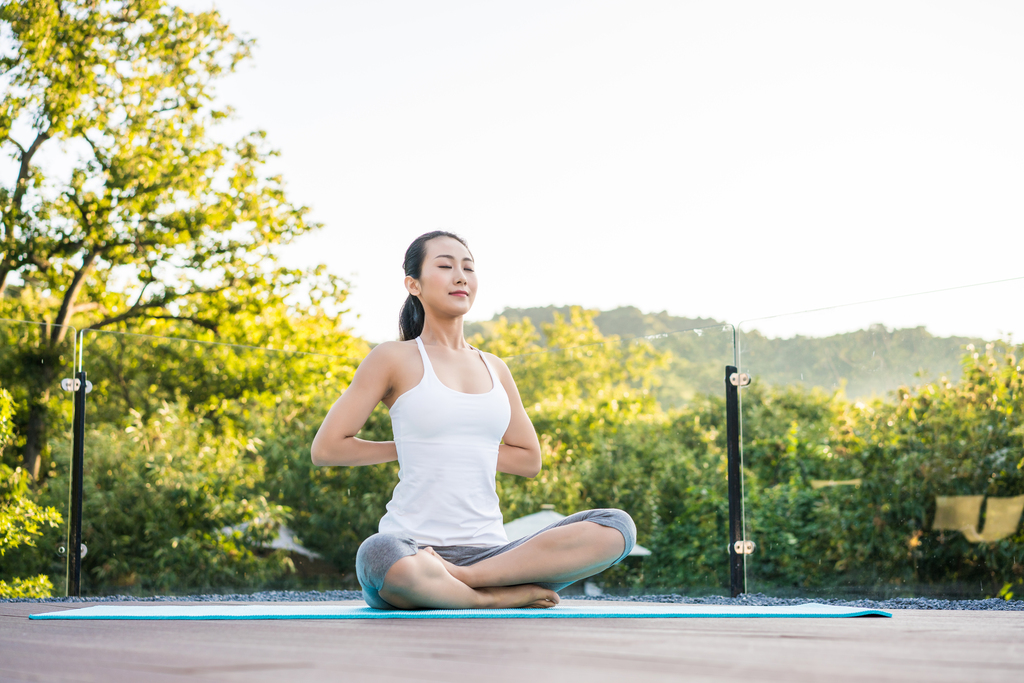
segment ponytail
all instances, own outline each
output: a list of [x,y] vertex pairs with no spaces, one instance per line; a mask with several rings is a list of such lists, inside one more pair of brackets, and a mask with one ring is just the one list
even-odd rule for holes
[[[410,276],[416,279],[420,278],[426,253],[425,244],[431,240],[440,237],[448,237],[456,240],[468,248],[464,239],[452,233],[444,231],[434,231],[421,235],[412,242],[406,251],[403,265],[406,276]],[[417,338],[422,332],[425,320],[425,314],[422,304],[417,297],[410,294],[407,298],[400,312],[399,324],[400,338],[403,342]]]
[[400,338],[401,341],[408,341],[417,338],[422,332],[424,324],[424,314],[422,305],[418,298],[410,294],[405,301],[401,310],[399,322]]

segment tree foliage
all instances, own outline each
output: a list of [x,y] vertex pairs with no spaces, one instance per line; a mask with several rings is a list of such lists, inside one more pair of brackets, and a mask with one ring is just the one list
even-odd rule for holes
[[[214,84],[248,56],[252,41],[235,35],[215,11],[192,13],[161,0],[19,0],[0,7],[0,25],[12,48],[0,61],[5,88],[0,110],[0,148],[11,155],[18,173],[0,189],[0,316],[49,323],[44,346],[60,346],[72,327],[102,329],[151,320],[171,320],[188,328],[226,333],[232,321],[265,308],[314,305],[336,317],[345,295],[344,283],[321,268],[298,270],[279,267],[275,250],[318,226],[307,219],[307,209],[289,202],[282,178],[267,173],[265,165],[272,153],[259,130],[232,143],[219,141],[213,131],[231,112],[214,106]],[[26,431],[25,466],[34,476],[47,438],[41,428]],[[37,390],[29,394],[25,419],[44,425],[47,405]],[[38,349],[26,349],[22,375],[30,374]],[[57,378],[42,372],[47,387]]]
[[[285,520],[305,546],[320,553],[338,573],[313,580],[316,587],[356,587],[352,571],[358,543],[374,532],[397,480],[395,463],[354,469],[313,467],[307,449],[325,412],[349,381],[364,347],[352,339],[334,348],[345,355],[329,356],[162,339],[96,335],[94,350],[111,363],[89,397],[95,422],[87,440],[87,585],[97,592],[182,592],[204,587],[307,586],[282,557],[260,549],[276,523]],[[975,590],[992,595],[1021,578],[1021,533],[993,543],[971,544],[960,534],[932,530],[935,495],[973,494],[1008,497],[1024,493],[1020,347],[994,346],[984,354],[968,351],[959,380],[924,383],[867,404],[849,401],[841,393],[756,383],[742,392],[747,531],[758,547],[748,567],[751,590],[817,592],[844,590]],[[598,578],[608,590],[719,592],[728,582],[726,543],[728,524],[724,403],[720,396],[698,394],[682,406],[667,409],[656,401],[659,376],[674,359],[647,340],[612,340],[595,331],[591,314],[580,309],[543,327],[543,336],[527,321],[498,324],[499,335],[473,342],[506,357],[541,440],[545,468],[533,480],[499,474],[497,485],[506,522],[552,503],[562,514],[595,507],[618,507],[631,512],[650,557],[629,559]],[[377,409],[361,436],[384,440],[392,438],[386,409]],[[36,497],[39,505],[56,504],[67,483],[60,475]],[[19,576],[48,571],[14,552]],[[246,535],[220,535],[219,528],[255,521]],[[814,480],[861,480],[861,486],[813,487]],[[301,325],[291,342],[301,346]]]
[[[93,590],[117,587],[153,592],[259,585],[288,571],[288,559],[279,553],[263,559],[255,552],[272,538],[279,524],[287,517],[288,509],[269,500],[262,488],[264,461],[258,454],[258,441],[243,434],[216,434],[183,405],[166,404],[148,421],[135,411],[124,431],[108,425],[88,434],[93,445],[85,485],[89,492],[88,507],[104,513],[84,516],[83,534],[96,552],[86,556],[83,568]],[[244,530],[229,530],[244,525]]]
[[[41,535],[44,527],[56,528],[63,522],[60,514],[54,507],[41,507],[29,497],[26,473],[19,469],[12,469],[0,462],[0,558],[21,546],[35,547],[35,537]],[[30,578],[13,577],[9,582],[0,579],[0,598],[25,598],[50,597],[54,585],[44,573]],[[13,440],[13,403],[8,392],[0,387],[0,452]]]

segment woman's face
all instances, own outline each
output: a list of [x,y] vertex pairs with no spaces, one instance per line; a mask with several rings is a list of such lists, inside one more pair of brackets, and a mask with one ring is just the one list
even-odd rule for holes
[[438,237],[427,242],[425,246],[426,254],[422,265],[420,279],[415,279],[407,275],[405,282],[408,291],[419,298],[425,309],[431,309],[440,314],[456,316],[468,313],[475,299],[477,284],[474,261],[468,249],[460,241],[447,237]]

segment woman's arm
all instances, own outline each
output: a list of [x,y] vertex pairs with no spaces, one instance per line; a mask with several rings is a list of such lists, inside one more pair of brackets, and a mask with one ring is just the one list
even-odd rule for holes
[[499,447],[497,466],[498,471],[532,478],[540,472],[542,463],[540,444],[535,430],[524,408],[512,375],[505,363],[492,354],[488,354],[491,362],[497,369],[497,374],[509,398],[511,410],[511,418],[509,426],[503,437],[503,442]]
[[401,349],[391,342],[375,347],[359,366],[349,387],[332,406],[316,435],[311,446],[311,456],[313,464],[324,466],[353,466],[368,465],[398,460],[395,442],[376,442],[359,439],[355,436],[360,430],[375,407],[392,389],[391,382]]

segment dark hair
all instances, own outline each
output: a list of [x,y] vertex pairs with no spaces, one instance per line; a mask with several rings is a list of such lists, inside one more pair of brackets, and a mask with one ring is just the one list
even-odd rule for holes
[[[416,279],[420,278],[425,255],[427,242],[436,238],[445,237],[455,239],[468,249],[468,245],[464,239],[457,235],[446,231],[432,231],[419,236],[410,245],[406,251],[403,265],[406,276],[410,276]],[[399,322],[400,340],[405,341],[414,339],[421,334],[424,324],[424,309],[418,298],[410,294],[403,305],[400,314]]]

